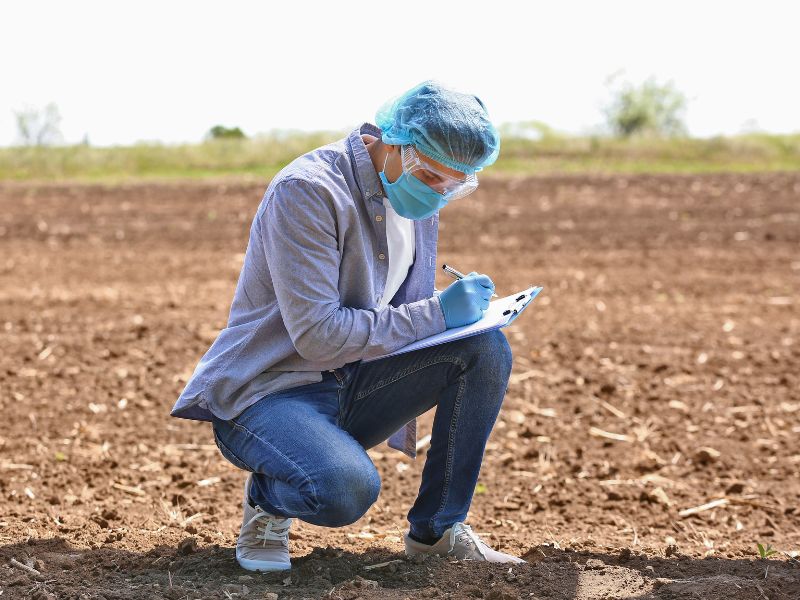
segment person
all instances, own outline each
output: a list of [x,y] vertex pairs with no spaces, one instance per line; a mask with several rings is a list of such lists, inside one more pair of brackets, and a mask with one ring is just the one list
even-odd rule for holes
[[266,571],[291,568],[287,534],[294,517],[320,526],[339,527],[356,522],[378,498],[381,479],[366,450],[388,439],[390,446],[415,457],[415,417],[436,406],[430,443],[417,497],[408,514],[405,548],[407,555],[436,554],[491,562],[525,562],[518,558],[492,549],[465,523],[488,439],[504,398],[512,363],[510,346],[500,330],[372,361],[415,341],[480,319],[495,288],[490,277],[473,272],[439,293],[434,287],[439,209],[477,189],[477,172],[496,161],[500,138],[480,99],[428,80],[379,109],[376,126],[366,122],[345,138],[296,158],[273,178],[255,215],[228,322],[200,361],[173,409],[172,416],[211,421],[216,444],[224,458],[249,473],[244,487],[242,523],[235,556],[244,569]]

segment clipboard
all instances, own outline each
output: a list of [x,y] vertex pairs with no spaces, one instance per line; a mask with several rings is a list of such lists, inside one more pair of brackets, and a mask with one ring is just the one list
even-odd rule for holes
[[542,286],[533,286],[527,289],[491,302],[481,319],[471,324],[456,328],[449,329],[441,333],[416,341],[388,354],[363,360],[362,362],[366,363],[417,350],[450,342],[505,327],[514,321],[542,290]]

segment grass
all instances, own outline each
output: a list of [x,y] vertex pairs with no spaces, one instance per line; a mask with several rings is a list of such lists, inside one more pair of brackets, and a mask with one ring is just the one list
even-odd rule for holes
[[774,555],[778,552],[772,548],[771,545],[764,546],[760,543],[757,543],[757,548],[759,555],[761,559],[767,559]]
[[719,137],[703,139],[687,138],[662,139],[652,138],[636,138],[624,139],[593,137],[584,138],[546,137],[534,142],[517,138],[506,139],[502,148],[502,158],[498,163],[499,170],[516,172],[567,173],[687,173],[789,171],[800,169],[800,134],[788,135],[749,134],[735,137]]
[[[221,140],[179,145],[147,144],[119,147],[93,147],[85,145],[54,147],[16,147],[0,148],[0,181],[122,181],[132,179],[184,179],[250,176],[269,179],[291,160],[307,151],[344,136],[347,132],[320,132],[316,133],[284,132],[243,140]],[[549,133],[536,140],[508,135],[504,137],[500,160],[486,172],[491,174],[660,173],[762,172],[800,170],[800,134],[788,135],[753,134],[731,137],[669,139],[585,137],[567,137]]]
[[43,180],[47,181],[62,180],[100,181],[132,179],[178,179],[249,175],[269,178],[296,157],[311,149],[337,139],[342,134],[319,132],[315,133],[286,133],[245,140],[220,140],[194,144],[170,145],[152,144],[112,147],[93,147],[85,145],[53,147],[22,147],[0,148],[0,179],[16,181]]

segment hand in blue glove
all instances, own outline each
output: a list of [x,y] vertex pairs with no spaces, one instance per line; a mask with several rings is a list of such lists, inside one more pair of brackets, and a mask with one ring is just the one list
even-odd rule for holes
[[487,276],[473,272],[462,279],[456,281],[449,286],[438,296],[448,329],[463,326],[476,322],[482,317],[483,311],[489,307],[490,299],[495,287],[491,279]]

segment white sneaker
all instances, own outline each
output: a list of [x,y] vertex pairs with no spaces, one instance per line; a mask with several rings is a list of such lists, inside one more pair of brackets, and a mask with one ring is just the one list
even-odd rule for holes
[[472,531],[471,527],[461,522],[457,522],[452,527],[445,531],[442,537],[434,545],[429,545],[418,542],[410,538],[408,532],[404,535],[406,555],[411,556],[428,554],[443,556],[450,556],[460,560],[476,560],[499,563],[525,563],[526,561],[508,554],[494,550],[487,545],[477,534]]
[[274,516],[265,512],[259,507],[252,507],[249,502],[249,492],[252,475],[249,475],[245,483],[243,506],[244,516],[236,547],[236,559],[242,568],[252,571],[279,571],[291,568],[290,557],[288,547],[289,529],[293,519]]

